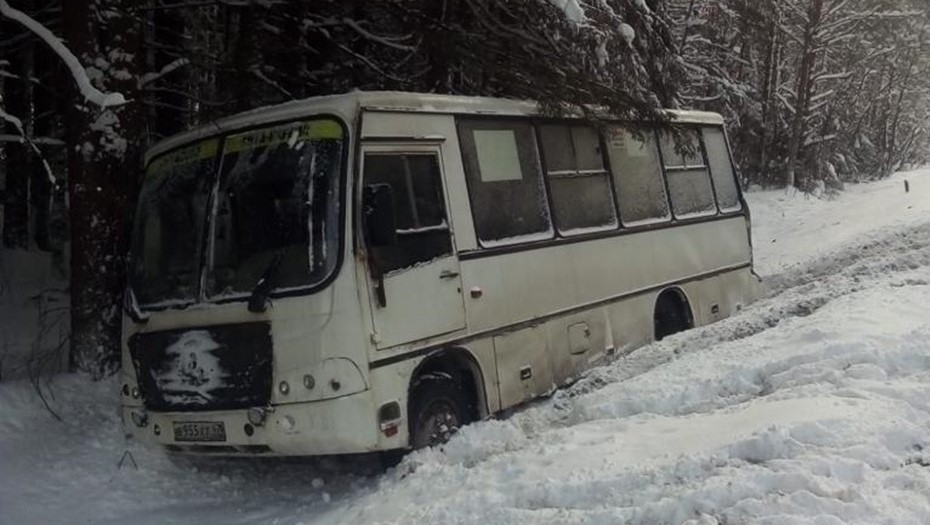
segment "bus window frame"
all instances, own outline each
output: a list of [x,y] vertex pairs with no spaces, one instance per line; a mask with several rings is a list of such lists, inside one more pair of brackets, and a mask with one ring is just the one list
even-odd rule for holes
[[[694,122],[684,122],[677,125],[692,127],[697,132],[702,158],[710,179],[715,213],[696,217],[679,218],[675,216],[669,191],[667,173],[659,141],[662,128],[651,126],[643,131],[654,134],[670,217],[660,222],[629,227],[623,225],[622,216],[614,184],[613,173],[604,148],[604,133],[596,126],[601,147],[601,154],[610,178],[618,225],[612,229],[566,236],[559,232],[552,212],[551,191],[545,171],[545,160],[541,148],[538,126],[551,123],[592,125],[591,121],[575,118],[548,118],[532,116],[462,113],[449,113],[454,118],[457,137],[461,151],[463,147],[458,131],[460,120],[482,120],[528,122],[536,135],[538,160],[540,164],[547,203],[549,207],[549,218],[554,234],[548,239],[518,242],[501,246],[487,247],[478,242],[475,249],[462,250],[458,252],[460,261],[502,254],[541,249],[547,247],[621,236],[706,222],[720,221],[738,217],[749,219],[748,207],[738,180],[738,172],[734,164],[727,134],[724,124],[705,124]],[[734,178],[736,179],[741,207],[738,211],[721,212],[716,196],[716,191],[707,161],[703,138],[700,130],[701,126],[718,127],[723,130]],[[473,202],[469,193],[469,209],[473,226],[476,217]],[[617,120],[606,120],[602,124],[622,126],[627,123]],[[469,177],[465,174],[465,181],[467,186]]]
[[[665,155],[663,151],[661,133],[665,130],[661,129],[655,130],[657,143],[661,162],[661,166],[666,185],[666,195],[669,202],[669,209],[673,219],[672,222],[682,222],[700,219],[712,219],[724,214],[720,207],[717,197],[716,188],[708,158],[701,128],[706,127],[696,123],[684,123],[671,126],[676,127],[689,131],[693,131],[697,139],[698,151],[701,155],[702,165],[667,166],[665,162]],[[676,173],[704,170],[710,183],[711,196],[713,203],[713,213],[682,218],[676,213],[670,189],[668,173]]]

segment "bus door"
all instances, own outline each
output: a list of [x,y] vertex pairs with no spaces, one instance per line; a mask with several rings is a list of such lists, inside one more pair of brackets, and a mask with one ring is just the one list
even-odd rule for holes
[[377,348],[386,348],[465,328],[465,313],[459,262],[453,250],[453,234],[448,217],[446,193],[443,186],[441,149],[439,145],[391,145],[380,144],[362,146],[362,224],[367,245],[369,294],[374,327],[372,338]]

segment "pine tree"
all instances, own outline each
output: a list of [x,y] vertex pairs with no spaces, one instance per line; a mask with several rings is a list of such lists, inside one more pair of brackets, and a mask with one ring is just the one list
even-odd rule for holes
[[[112,374],[119,366],[121,302],[125,279],[125,254],[128,247],[128,226],[132,213],[139,164],[139,105],[131,103],[101,108],[82,101],[75,95],[77,101],[68,116],[68,157],[71,245],[71,358],[74,366],[96,378]],[[138,68],[135,61],[141,54],[137,2],[130,0],[99,0],[93,3],[67,2],[63,3],[64,31],[68,45],[84,64],[92,64],[97,87],[122,93],[132,100],[135,96]]]

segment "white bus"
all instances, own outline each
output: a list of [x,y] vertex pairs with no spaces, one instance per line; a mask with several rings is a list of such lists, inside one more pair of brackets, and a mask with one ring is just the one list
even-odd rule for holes
[[665,335],[727,317],[753,299],[754,289],[748,210],[735,177],[720,115],[673,111],[673,122],[692,149],[659,130],[635,135],[616,125],[543,117],[532,103],[498,99],[384,92],[356,92],[299,101],[241,114],[167,140],[149,151],[135,222],[123,332],[122,414],[128,433],[176,452],[215,454],[323,455],[415,448],[442,443],[455,428],[522,403],[577,378],[582,371]]

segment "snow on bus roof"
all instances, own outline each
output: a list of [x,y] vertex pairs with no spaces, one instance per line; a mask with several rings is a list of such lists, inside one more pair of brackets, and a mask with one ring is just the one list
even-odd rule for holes
[[[220,119],[190,131],[165,139],[146,152],[146,164],[154,156],[185,143],[232,130],[315,115],[326,114],[338,116],[348,122],[353,122],[359,110],[374,111],[515,116],[534,116],[540,114],[538,105],[533,101],[498,98],[387,91],[353,91],[342,94],[313,97],[255,109]],[[722,117],[715,113],[685,110],[667,110],[676,122],[719,125],[723,123]]]

